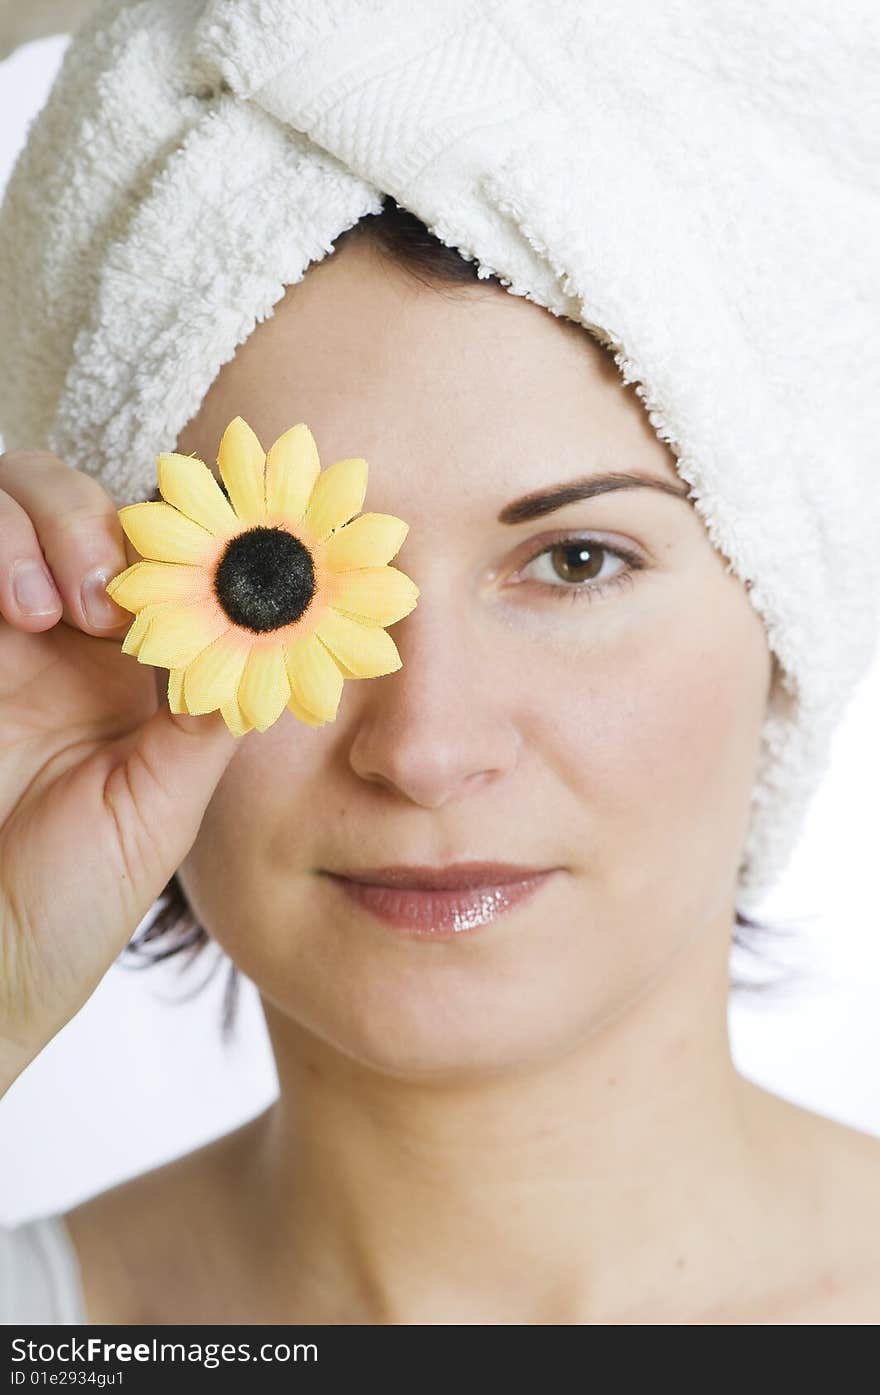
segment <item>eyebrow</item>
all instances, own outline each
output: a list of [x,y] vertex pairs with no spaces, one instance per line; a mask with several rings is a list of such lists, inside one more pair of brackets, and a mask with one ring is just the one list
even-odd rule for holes
[[506,505],[498,514],[498,521],[504,524],[513,525],[545,515],[566,505],[604,493],[621,489],[652,488],[689,501],[689,487],[686,483],[678,486],[638,472],[607,472],[581,477],[527,494]]

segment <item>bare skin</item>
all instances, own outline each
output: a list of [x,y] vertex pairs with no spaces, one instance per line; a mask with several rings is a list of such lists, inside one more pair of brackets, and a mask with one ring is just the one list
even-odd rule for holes
[[[514,497],[602,468],[639,469],[676,485],[674,461],[606,356],[578,329],[493,286],[439,296],[354,242],[307,274],[224,368],[176,447],[212,463],[223,426],[240,412],[267,443],[299,419],[311,425],[325,463],[356,453],[371,462],[366,509],[402,516],[411,530],[395,562],[422,588],[418,608],[392,629],[404,667],[380,680],[347,684],[337,721],[316,732],[287,715],[266,733],[244,737],[218,785],[180,877],[198,916],[260,990],[280,1079],[280,1099],[257,1119],[206,1147],[82,1203],[66,1216],[80,1259],[93,1322],[540,1323],[869,1323],[880,1317],[880,1242],[875,1231],[880,1141],[789,1104],[743,1079],[733,1067],[727,1030],[728,946],[760,732],[776,674],[759,615],[710,542],[692,502],[648,490],[617,491],[508,528],[495,517]],[[562,867],[533,901],[472,936],[433,946],[401,939],[336,900],[316,868],[380,862],[449,862],[478,856]],[[634,546],[646,563],[631,585],[570,604],[548,593],[567,584],[538,552],[571,533]]]
[[876,1228],[878,1145],[877,1140],[805,1110],[743,1081],[743,1091],[755,1119],[764,1121],[763,1144],[773,1152],[781,1194],[774,1207],[729,1209],[717,1247],[735,1243],[737,1261],[724,1267],[730,1290],[721,1294],[717,1267],[700,1272],[687,1240],[670,1250],[661,1286],[649,1298],[572,1312],[564,1302],[538,1310],[531,1319],[514,1317],[503,1280],[491,1309],[461,1298],[454,1314],[446,1304],[427,1304],[423,1319],[380,1315],[358,1300],[337,1300],[326,1277],[296,1270],[296,1255],[276,1255],[269,1230],[252,1231],[254,1224],[272,1225],[250,1183],[269,1123],[267,1114],[180,1159],[114,1187],[71,1210],[66,1217],[79,1259],[89,1321],[108,1324],[261,1323],[371,1324],[394,1321],[629,1324],[875,1324],[880,1314]]

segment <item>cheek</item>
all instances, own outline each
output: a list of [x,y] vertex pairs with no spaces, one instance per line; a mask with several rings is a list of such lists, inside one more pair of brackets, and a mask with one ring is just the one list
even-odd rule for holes
[[580,820],[583,868],[608,897],[609,906],[648,902],[656,894],[679,899],[702,885],[707,894],[726,887],[735,877],[745,833],[766,701],[771,661],[762,624],[737,579],[722,573],[702,590],[700,602],[670,604],[667,594],[651,613],[646,607],[625,620],[590,621],[590,645],[571,642],[564,659],[555,650],[548,662],[533,666],[536,676],[530,699],[531,738],[563,775]]
[[322,780],[323,746],[290,714],[285,713],[269,732],[247,735],[227,768],[207,808],[196,841],[180,868],[180,880],[195,912],[212,935],[250,977],[261,964],[278,956],[279,936],[285,937],[285,927],[278,924],[279,898],[283,893],[285,911],[297,915],[296,893],[308,879],[300,875],[313,864],[310,812]]

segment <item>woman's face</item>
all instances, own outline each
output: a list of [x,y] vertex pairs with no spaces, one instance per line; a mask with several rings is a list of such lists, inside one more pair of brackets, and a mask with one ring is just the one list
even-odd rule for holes
[[[366,244],[353,241],[307,272],[224,368],[176,447],[213,464],[225,424],[241,414],[267,446],[296,421],[310,425],[324,465],[359,455],[370,463],[364,511],[394,513],[410,525],[394,563],[421,588],[417,608],[391,628],[403,668],[382,678],[345,682],[336,722],[312,729],[286,711],[271,729],[244,737],[213,797],[179,877],[198,918],[261,992],[271,1026],[289,1022],[366,1066],[413,1079],[522,1067],[570,1048],[630,1004],[707,935],[726,953],[760,736],[774,670],[761,621],[688,500],[650,488],[618,489],[510,524],[498,517],[515,499],[605,471],[638,471],[682,489],[671,455],[607,354],[578,327],[492,284],[440,291],[416,282]],[[436,941],[400,936],[352,905],[319,869],[475,859],[560,868],[529,901],[474,932]],[[574,537],[610,548],[588,567],[556,544]],[[638,569],[614,552],[634,553]]]

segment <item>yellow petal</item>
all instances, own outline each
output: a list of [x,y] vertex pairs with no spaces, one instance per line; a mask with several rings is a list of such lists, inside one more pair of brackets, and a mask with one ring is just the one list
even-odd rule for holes
[[420,590],[404,572],[392,566],[363,568],[339,573],[339,587],[334,592],[332,603],[333,608],[374,625],[390,625],[414,610]]
[[343,672],[359,678],[377,677],[397,670],[402,667],[402,661],[393,638],[381,627],[367,626],[328,607],[315,629],[317,636],[343,667]]
[[186,516],[219,538],[225,538],[240,531],[240,524],[230,504],[208,466],[198,459],[172,452],[159,455],[157,465],[159,489],[164,499]]
[[217,542],[211,533],[179,512],[169,503],[148,501],[126,506],[117,511],[121,526],[134,547],[145,558],[163,562],[205,565],[217,552]]
[[237,737],[241,737],[253,729],[253,724],[244,717],[237,699],[233,699],[222,705],[220,710],[229,730]]
[[107,585],[107,592],[117,604],[130,611],[138,611],[148,604],[177,600],[194,602],[204,597],[211,585],[207,571],[203,568],[182,564],[148,561],[142,561],[134,564],[116,576]]
[[145,638],[138,649],[138,661],[166,668],[186,668],[210,644],[230,627],[230,621],[219,609],[201,604],[191,605],[170,603],[156,608]]
[[245,719],[250,720],[258,730],[265,731],[279,718],[292,695],[281,644],[270,646],[253,647],[248,658],[238,689],[238,701]]
[[186,704],[183,691],[183,683],[185,670],[179,669],[170,669],[168,683],[168,705],[171,712],[177,714],[189,714]]
[[265,516],[265,455],[258,438],[252,428],[238,415],[229,423],[222,437],[218,453],[217,463],[232,505],[240,521],[245,524],[261,523]]
[[121,646],[122,652],[136,657],[145,638],[151,622],[154,616],[162,607],[158,605],[148,605],[141,610],[127,632]]
[[284,515],[295,522],[300,521],[307,507],[316,481],[320,473],[319,455],[312,433],[304,423],[299,423],[280,436],[271,447],[266,458],[266,497],[267,513]]
[[248,642],[235,630],[231,629],[207,646],[185,670],[184,694],[188,710],[191,714],[201,715],[220,709],[235,697],[249,654]]
[[284,651],[292,694],[305,709],[322,721],[335,719],[344,683],[343,676],[333,657],[315,635],[310,635],[303,639],[286,643]]
[[339,528],[361,511],[366,493],[368,468],[367,461],[358,457],[338,461],[326,468],[317,478],[303,522],[312,534],[320,540],[326,539],[334,528]]
[[327,722],[317,718],[301,705],[292,694],[287,705],[288,708],[298,720],[302,721],[313,727],[322,727]]
[[338,571],[386,564],[398,552],[409,531],[409,525],[393,515],[378,513],[366,513],[346,524],[330,537],[325,546],[326,559],[331,568]]

